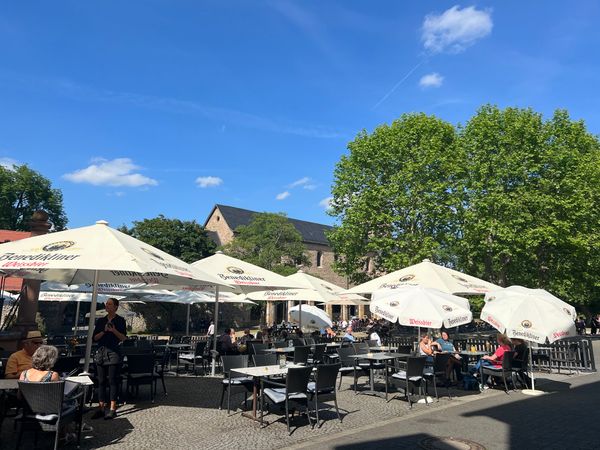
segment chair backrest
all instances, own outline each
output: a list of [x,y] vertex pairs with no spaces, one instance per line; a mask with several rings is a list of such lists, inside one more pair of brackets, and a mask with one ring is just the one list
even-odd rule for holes
[[352,357],[355,353],[353,348],[349,347],[342,347],[337,349],[337,352],[340,358],[340,361],[343,367],[354,367],[355,365],[356,359]]
[[315,339],[311,337],[306,337],[308,338],[304,338],[305,344],[308,345],[315,345]]
[[306,344],[304,339],[302,338],[294,338],[290,340],[292,340],[292,344],[294,347],[301,346],[305,346]]
[[276,341],[273,343],[273,347],[276,348],[283,348],[287,347],[288,343],[287,341]]
[[505,351],[503,355],[502,362],[502,369],[505,370],[512,370],[512,364],[515,352],[513,351]]
[[412,345],[401,345],[397,347],[397,352],[403,354],[411,354],[413,351],[414,350]]
[[221,360],[223,369],[223,373],[225,377],[229,376],[230,371],[239,368],[244,368],[248,367],[248,355],[221,355]]
[[378,341],[376,340],[367,340],[366,342],[369,348],[370,347],[375,347],[379,346]]
[[446,373],[447,368],[449,359],[450,359],[451,355],[450,353],[438,353],[434,355],[433,366],[433,371],[436,373]]
[[194,355],[197,356],[203,356],[205,352],[207,344],[207,341],[199,341],[196,343]]
[[314,346],[313,359],[314,360],[320,361],[325,353],[326,349],[326,344],[318,344]]
[[288,394],[293,393],[303,393],[303,394],[307,392],[307,387],[312,371],[312,367],[301,367],[299,368],[292,368],[288,369],[286,383],[286,389]]
[[326,364],[317,366],[316,377],[316,388],[317,392],[319,391],[326,390],[335,389],[336,381],[341,364]]
[[122,342],[122,348],[129,347],[134,347],[137,341],[130,338],[129,338]]
[[127,355],[127,370],[129,374],[145,374],[154,372],[154,358],[153,354],[149,353],[145,353],[141,354],[131,354]]
[[305,364],[307,363],[311,348],[310,346],[296,346],[294,349],[293,362],[296,364]]
[[273,354],[254,354],[256,355],[252,355],[254,366],[261,366],[276,365],[277,363],[277,356],[279,355]]
[[169,364],[171,357],[171,348],[167,347],[166,347],[162,355],[160,364],[163,369]]
[[407,378],[419,376],[423,376],[423,372],[426,362],[427,358],[424,356],[420,356],[416,357],[408,357],[407,362],[406,374]]
[[369,353],[369,347],[367,343],[365,342],[361,342],[363,343],[354,343],[353,342],[352,347],[357,355],[362,354]]
[[79,362],[81,358],[78,356],[60,356],[56,362],[53,368],[53,370],[60,374],[66,373],[70,373],[75,370],[79,368],[80,366]]
[[18,383],[20,392],[34,414],[61,414],[64,395],[65,381],[45,382],[33,382],[19,381]]
[[254,354],[263,354],[266,349],[268,349],[268,344],[260,343],[249,343],[249,354],[253,355]]
[[152,351],[153,349],[153,341],[146,339],[140,339],[136,341],[135,342],[135,347],[142,352]]

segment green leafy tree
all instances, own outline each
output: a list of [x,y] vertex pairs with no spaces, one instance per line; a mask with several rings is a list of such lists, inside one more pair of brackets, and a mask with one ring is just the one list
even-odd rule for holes
[[[195,221],[184,221],[177,219],[169,219],[160,214],[157,218],[134,221],[131,228],[122,225],[119,230],[187,262],[191,263],[208,256],[214,254],[216,246],[209,238],[204,228]],[[132,304],[132,308],[143,315],[149,328],[155,331],[163,331],[162,327],[167,323],[165,331],[172,331],[173,325],[177,325],[184,330],[187,311],[187,305],[160,303],[149,303],[140,308]],[[196,310],[204,308],[202,306],[194,305]]]
[[21,231],[29,231],[29,222],[34,212],[38,210],[46,211],[55,231],[60,231],[64,229],[67,223],[67,218],[64,212],[62,194],[59,189],[53,189],[50,181],[39,173],[30,169],[25,165],[9,167],[0,166],[0,229],[5,229]]
[[460,132],[460,144],[466,154],[465,201],[460,211],[462,239],[456,249],[460,265],[466,272],[481,273],[488,280],[503,285],[520,284],[548,289],[566,300],[581,304],[597,302],[599,298],[597,275],[600,268],[600,144],[597,138],[588,132],[583,122],[570,120],[567,111],[556,111],[551,119],[544,121],[541,115],[529,109],[508,108],[503,110],[487,104],[479,110]]
[[240,226],[235,230],[236,235],[231,242],[223,247],[224,253],[283,275],[289,275],[296,272],[299,265],[309,266],[310,262],[306,254],[301,235],[289,221],[284,214],[262,213],[255,215],[248,225]]
[[203,227],[195,221],[184,221],[177,219],[169,219],[160,214],[157,218],[145,219],[141,221],[134,221],[131,229],[125,226],[119,227],[120,231],[124,232],[146,243],[162,250],[186,262],[191,263],[210,255],[214,254],[216,246],[210,239]]
[[356,283],[364,280],[368,258],[372,258],[375,271],[389,272],[427,258],[440,262],[451,261],[450,250],[457,235],[457,209],[461,202],[460,184],[463,159],[460,148],[456,146],[456,133],[453,126],[437,118],[423,114],[406,114],[391,124],[378,127],[373,133],[361,132],[348,146],[349,154],[342,157],[335,168],[331,214],[338,218],[340,223],[328,236],[335,251],[339,256],[335,268]]

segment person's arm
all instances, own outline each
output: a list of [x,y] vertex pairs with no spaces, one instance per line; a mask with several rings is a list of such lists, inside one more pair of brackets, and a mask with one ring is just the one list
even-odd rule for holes
[[97,342],[98,341],[104,336],[106,332],[105,329],[106,324],[104,322],[106,321],[102,318],[98,318],[100,319],[97,319],[96,324],[94,331],[93,340]]
[[5,371],[5,378],[10,379],[14,379],[18,378],[18,371],[17,367],[18,367],[17,359],[15,356],[11,355],[8,360],[7,363]]
[[110,324],[113,326],[108,328],[110,329],[106,330],[113,333],[120,341],[124,341],[126,338],[126,323],[124,319],[119,316],[118,319],[116,318],[115,322]]

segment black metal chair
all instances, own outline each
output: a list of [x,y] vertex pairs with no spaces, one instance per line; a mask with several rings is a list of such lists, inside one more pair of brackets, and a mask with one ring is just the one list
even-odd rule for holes
[[[358,379],[361,375],[365,375],[370,376],[370,370],[382,370],[386,367],[385,363],[379,363],[366,360],[356,360],[355,364],[357,367],[357,371],[355,371],[355,392],[357,387],[356,383]],[[352,347],[354,350],[356,355],[367,354],[371,352],[370,348],[367,342],[362,342],[360,343],[352,343]]]
[[53,368],[52,369],[61,375],[65,374],[72,375],[78,371],[80,367],[80,356],[60,356],[57,360]]
[[356,391],[356,380],[355,376],[356,368],[356,359],[352,356],[356,354],[355,353],[353,348],[349,347],[342,347],[337,350],[340,361],[341,366],[339,370],[340,378],[338,389],[341,387],[343,376],[352,375],[354,382],[354,387]]
[[206,353],[207,341],[197,341],[195,347],[194,353],[179,353],[179,361],[182,361],[187,364],[192,364],[192,369],[194,376],[197,372],[196,371],[197,365],[202,364],[202,368],[204,373],[206,373],[206,368],[207,358]]
[[[427,398],[423,394],[422,384],[424,380],[423,373],[426,362],[426,356],[419,356],[417,357],[409,357],[405,363],[396,360],[395,365],[396,372],[392,374],[388,380],[395,385],[399,382],[404,392],[410,408],[412,408],[411,393],[416,388],[418,388],[420,396],[424,398],[427,404]],[[389,382],[386,382],[386,400],[388,395],[387,387]]]
[[501,377],[503,381],[506,393],[509,394],[508,386],[506,381],[508,376],[514,384],[513,370],[512,363],[515,352],[513,351],[506,351],[503,355],[502,362],[502,366],[498,367],[494,366],[481,366],[480,371],[482,383],[482,389],[483,387],[484,374],[485,375],[497,377]]
[[260,343],[248,343],[248,354],[251,355],[256,355],[263,354],[266,352],[264,351],[268,349],[268,344]]
[[279,356],[275,354],[254,354],[256,355],[252,355],[253,362],[255,367],[262,366],[277,365],[278,361],[277,357]]
[[155,366],[155,371],[156,375],[161,381],[162,386],[164,395],[168,395],[166,388],[165,379],[164,375],[168,370],[170,362],[171,356],[171,349],[167,347],[164,351],[161,356],[161,360]]
[[273,343],[273,347],[276,348],[284,348],[288,346],[288,341],[277,341]]
[[306,345],[304,338],[291,338],[293,347],[304,346]]
[[219,409],[222,409],[222,405],[226,390],[227,392],[227,412],[230,413],[230,401],[232,388],[237,387],[244,387],[244,404],[246,403],[248,398],[247,393],[253,390],[254,381],[252,377],[241,375],[236,376],[235,369],[246,368],[248,367],[248,355],[221,355],[221,361],[223,369],[222,391]]
[[312,346],[316,344],[315,339],[311,337],[306,337],[308,338],[304,338],[305,344],[305,345],[309,345]]
[[527,389],[531,383],[530,378],[528,374],[529,370],[529,352],[531,351],[529,347],[526,347],[523,351],[519,358],[513,357],[512,367],[515,378]]
[[314,350],[308,359],[307,363],[310,365],[316,365],[321,364],[325,361],[323,361],[326,349],[326,344],[318,344],[314,345]]
[[367,340],[366,342],[369,348],[372,347],[378,347],[379,345],[378,341],[376,340]]
[[310,354],[311,348],[310,346],[296,346],[295,348],[294,346],[293,363],[295,364],[299,364],[306,365],[308,362],[308,358]]
[[[274,404],[285,403],[285,413],[288,432],[291,435],[290,425],[289,403],[292,402],[305,405],[309,422],[312,426],[311,418],[308,409],[308,385],[313,367],[300,367],[298,368],[290,368],[287,373],[286,383],[279,383],[269,379],[261,379],[261,387],[260,406],[261,414],[260,421],[263,422],[263,406],[265,397]],[[272,388],[264,388],[264,385],[277,386]]]
[[69,423],[76,421],[78,425],[78,432],[77,445],[79,446],[81,439],[82,417],[82,406],[83,393],[80,388],[78,393],[65,398],[65,381],[47,382],[31,382],[19,381],[19,390],[27,405],[22,414],[16,418],[17,436],[16,448],[20,449],[23,430],[30,430],[34,432],[34,444],[37,448],[37,435],[39,431],[55,433],[54,449],[58,449],[59,433],[61,428]]
[[450,353],[438,353],[434,355],[433,365],[430,369],[426,368],[423,374],[423,376],[426,382],[426,392],[428,392],[427,385],[428,387],[428,381],[433,381],[434,390],[437,401],[439,401],[439,398],[437,388],[437,378],[441,376],[447,389],[448,396],[451,400],[451,395],[449,387],[449,380],[447,374],[448,366],[451,355]]
[[319,408],[318,404],[319,400],[319,396],[333,396],[334,403],[337,415],[341,423],[342,419],[339,412],[337,401],[336,380],[342,364],[336,364],[318,365],[317,368],[314,382],[309,382],[307,388],[310,396],[310,400],[314,400],[314,408],[316,415],[316,424],[320,429],[319,420]]
[[153,353],[146,353],[144,354],[132,354],[127,356],[127,372],[126,376],[127,386],[127,395],[129,399],[133,392],[134,387],[136,392],[136,398],[139,393],[139,385],[149,385],[151,393],[151,402],[154,403],[157,380],[160,376],[155,372],[155,365]]

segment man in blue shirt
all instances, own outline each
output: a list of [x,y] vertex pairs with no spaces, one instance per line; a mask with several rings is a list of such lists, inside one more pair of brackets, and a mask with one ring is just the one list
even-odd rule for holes
[[355,342],[355,338],[352,333],[352,331],[353,331],[351,326],[350,325],[347,329],[346,333],[343,338],[344,341]]

